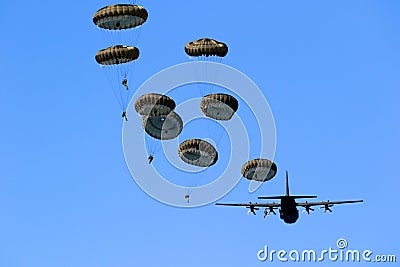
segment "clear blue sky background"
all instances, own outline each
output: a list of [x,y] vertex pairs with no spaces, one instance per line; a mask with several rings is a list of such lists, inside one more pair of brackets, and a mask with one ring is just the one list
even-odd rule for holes
[[[400,41],[399,18],[400,4],[397,0],[371,1],[250,1],[244,2],[222,1],[140,1],[150,13],[140,35],[141,57],[135,69],[136,87],[162,68],[188,61],[182,49],[186,42],[206,36],[226,42],[231,47],[225,63],[244,72],[261,87],[271,106],[277,126],[277,150],[275,159],[279,169],[278,176],[254,194],[247,193],[248,181],[244,180],[222,201],[227,202],[255,201],[258,195],[284,193],[284,170],[288,169],[291,176],[291,192],[299,194],[317,194],[321,200],[364,199],[366,203],[334,207],[334,213],[324,216],[320,210],[311,216],[302,215],[295,225],[286,225],[277,217],[247,216],[244,209],[209,206],[193,209],[174,208],[160,203],[145,194],[134,182],[126,168],[121,145],[121,120],[118,106],[94,58],[96,51],[110,44],[105,33],[96,28],[92,22],[94,11],[113,2],[107,1],[3,1],[0,22],[3,27],[0,44],[1,66],[0,114],[1,118],[0,189],[0,267],[29,266],[34,267],[61,266],[256,266],[269,263],[260,263],[255,254],[267,244],[271,249],[322,249],[334,247],[337,239],[344,236],[352,249],[370,249],[379,254],[396,254],[400,258],[397,200],[399,185],[399,133]],[[336,265],[341,264],[325,262],[320,265]],[[309,264],[293,263],[295,267]]]

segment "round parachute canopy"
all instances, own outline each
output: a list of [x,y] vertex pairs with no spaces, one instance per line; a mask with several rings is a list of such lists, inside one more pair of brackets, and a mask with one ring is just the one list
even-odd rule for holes
[[228,47],[225,43],[219,42],[213,39],[206,38],[202,38],[202,39],[187,43],[185,46],[185,52],[190,56],[197,57],[201,56],[205,56],[207,57],[212,56],[225,57],[228,51]]
[[135,103],[135,111],[141,115],[147,115],[151,116],[156,115],[166,115],[170,113],[174,108],[175,110],[176,105],[173,99],[165,95],[158,94],[154,93],[149,93],[151,94],[146,94],[139,97]]
[[178,151],[179,157],[186,163],[197,166],[202,167],[208,167],[213,165],[217,162],[218,158],[218,154],[216,149],[209,143],[203,140],[197,139],[191,139],[187,140],[180,144]]
[[226,94],[219,93],[217,94],[210,94],[203,97],[200,104],[200,107],[205,116],[218,120],[230,120],[238,108],[238,101],[233,96]]
[[102,65],[112,65],[125,63],[133,61],[139,58],[139,49],[135,47],[131,46],[115,45],[117,46],[112,46],[105,49],[103,49],[97,52],[95,58],[97,63],[101,64]]
[[275,176],[277,172],[277,168],[276,164],[271,161],[267,159],[253,159],[244,164],[241,169],[242,176],[250,180],[256,180],[254,181],[264,182],[270,180]]
[[183,128],[183,122],[181,118],[176,112],[171,112],[167,115],[151,116],[143,116],[142,121],[142,125],[146,132],[148,134],[152,137],[161,140],[168,140],[176,138],[181,132]]
[[95,13],[93,17],[93,21],[98,27],[109,30],[120,30],[133,28],[141,25],[147,20],[148,16],[147,10],[143,7],[137,5],[125,4],[116,4],[107,6],[100,9]]

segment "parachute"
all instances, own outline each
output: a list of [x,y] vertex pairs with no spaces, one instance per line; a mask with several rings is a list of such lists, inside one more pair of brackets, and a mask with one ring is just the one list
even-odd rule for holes
[[135,5],[127,4],[116,4],[104,7],[100,9],[94,14],[93,19],[94,24],[100,28],[108,30],[120,30],[134,28],[139,26],[143,24],[148,19],[148,14],[147,10],[143,7]]
[[135,60],[138,59],[139,55],[139,49],[135,47],[131,46],[115,45],[117,46],[112,46],[105,49],[103,49],[97,52],[95,58],[97,63],[101,65],[116,65],[130,62]]
[[[197,85],[200,95],[203,97],[200,104],[200,108],[205,116],[212,119],[225,121],[230,120],[238,108],[238,101],[232,96],[225,94],[215,92],[216,86],[210,83],[205,82],[203,83],[198,83]],[[209,38],[202,38],[197,40],[186,43],[184,50],[191,60],[198,61],[205,61],[206,64],[198,64],[202,67],[196,70],[196,72],[201,72],[202,77],[208,77],[211,73],[209,69],[210,65],[208,62],[220,62],[228,54],[228,45],[222,42]],[[216,146],[218,145],[225,132],[220,121],[217,125],[210,125],[207,129],[207,138],[214,140]],[[216,71],[212,71],[212,75],[217,76]]]
[[[107,69],[108,77],[112,85],[113,92],[116,97],[122,111],[125,112],[131,95],[127,83],[127,76],[130,70],[138,58],[140,53],[138,48],[132,46],[116,45],[101,50],[96,53],[95,58],[96,62]],[[122,84],[123,88],[120,84]]]
[[241,171],[242,174],[246,179],[253,180],[260,182],[263,182],[271,180],[276,174],[277,172],[277,168],[276,164],[269,160],[260,158],[261,159],[254,159],[247,162],[242,166]]
[[203,97],[200,104],[200,108],[204,114],[208,117],[218,120],[230,120],[238,108],[238,101],[232,96],[227,94],[219,93],[217,94],[210,94]]
[[199,139],[190,139],[181,143],[178,149],[178,155],[184,162],[195,166],[204,167],[209,167],[213,165],[217,162],[218,158],[218,153],[214,146],[206,141]]
[[183,122],[181,118],[176,112],[171,112],[167,115],[151,116],[144,115],[142,118],[142,125],[145,130],[147,134],[156,139],[163,140],[168,140],[176,138],[181,132],[183,128]]
[[[126,114],[126,110],[128,102],[132,94],[132,90],[129,90],[128,79],[130,80],[129,72],[133,67],[134,63],[139,56],[139,49],[134,46],[120,45],[122,44],[135,45],[139,36],[139,32],[135,29],[136,36],[121,34],[121,30],[128,30],[139,27],[145,23],[148,17],[148,13],[145,8],[137,5],[127,4],[116,4],[106,6],[98,10],[93,16],[93,23],[98,27],[110,33],[113,37],[113,42],[118,44],[99,51],[95,55],[96,62],[103,66],[107,66],[106,71],[107,77],[111,85],[113,92],[117,99],[122,111],[122,115],[127,121]],[[122,40],[124,36],[127,38]]]
[[134,106],[137,113],[142,116],[142,126],[147,134],[157,140],[146,140],[146,144],[150,153],[149,160],[150,164],[161,140],[168,140],[176,138],[181,132],[183,128],[183,122],[181,118],[177,113],[173,112],[176,106],[175,101],[168,96],[155,93],[149,93],[141,96],[137,99]]
[[135,103],[135,111],[141,115],[166,115],[170,113],[176,106],[174,100],[167,96],[159,94],[153,93],[149,93],[151,94],[146,94],[139,97]]
[[194,41],[190,42],[185,45],[185,51],[189,56],[194,57],[200,57],[202,56],[207,57],[213,56],[222,57],[220,58],[225,57],[228,51],[228,46],[224,43],[208,38],[204,38]]
[[[184,48],[185,52],[191,60],[195,61],[216,62],[221,62],[223,58],[227,55],[228,51],[228,47],[225,43],[209,38],[202,38],[197,40],[186,43]],[[204,84],[200,84],[198,85],[200,92],[202,96],[209,94],[212,92],[214,86],[210,84],[206,83]],[[203,69],[205,76],[209,71],[207,65]]]

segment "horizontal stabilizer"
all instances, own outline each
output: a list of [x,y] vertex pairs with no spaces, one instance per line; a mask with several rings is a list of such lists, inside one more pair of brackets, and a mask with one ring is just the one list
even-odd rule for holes
[[317,198],[317,196],[313,195],[298,195],[294,196],[290,196],[293,197],[294,199],[305,198]]
[[[288,196],[262,196],[258,197],[258,199],[280,199],[288,197]],[[304,195],[292,196],[290,195],[289,197],[291,197],[295,199],[302,198],[317,198],[317,196]]]
[[260,199],[281,199],[287,196],[261,196],[257,198]]

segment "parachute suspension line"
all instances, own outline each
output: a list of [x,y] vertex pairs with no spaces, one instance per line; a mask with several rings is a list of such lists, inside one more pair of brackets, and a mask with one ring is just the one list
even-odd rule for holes
[[149,155],[153,153],[153,148],[154,144],[153,142],[152,144],[153,140],[150,136],[146,136],[146,133],[144,137],[145,138],[146,150]]
[[124,40],[124,35],[121,34],[122,31],[125,31],[123,30],[113,30],[112,29],[111,34],[113,34],[113,39],[114,37],[115,44],[128,45],[130,44],[125,43]]
[[[110,75],[107,70],[104,70],[105,73],[106,71],[106,76],[109,83],[109,85],[113,94],[117,101],[119,105],[121,110],[123,111],[123,102],[122,104],[120,97],[119,99],[117,93],[115,89],[114,80],[112,76],[113,76],[113,71],[110,72]],[[107,68],[110,66],[102,66],[102,68]],[[114,66],[110,65],[111,68],[114,68],[112,67]]]
[[220,132],[218,137],[215,142],[216,146],[217,146],[219,145],[224,134],[225,129],[221,123],[220,125],[223,129],[217,132]]
[[189,197],[191,195],[194,188],[198,187],[200,183],[206,174],[207,170],[208,172],[208,167],[204,167],[202,168],[204,169],[200,170],[199,175],[200,177],[194,180],[196,181],[188,188],[188,193]]
[[129,90],[127,90],[126,95],[125,101],[125,105],[126,109],[127,109],[130,96]]
[[[208,83],[206,87],[205,88],[205,94],[203,95],[208,95],[212,93],[215,86],[213,83]],[[205,61],[210,62],[217,62],[217,59],[220,57],[211,55],[207,57],[206,57]],[[208,67],[206,67],[206,74],[208,79],[208,75],[215,78],[216,76],[216,74],[214,73],[209,73]]]
[[[130,94],[129,87],[129,80],[130,82],[129,75],[129,70],[131,62],[127,62],[129,63],[125,63],[118,65],[120,66],[116,65],[114,67],[114,71],[116,76],[116,80],[118,84],[118,92],[121,103],[122,103],[123,111],[127,111],[126,110],[128,103]],[[127,82],[126,87],[122,82],[127,78]]]
[[150,138],[149,141],[149,150],[150,154],[154,156],[158,151],[158,147],[160,142],[162,141],[157,139],[156,139],[152,137],[148,137]]
[[[217,63],[221,63],[221,62],[223,58],[218,56],[210,56],[211,63],[212,62]],[[208,89],[207,95],[212,93],[214,88],[216,88],[215,84],[211,84],[210,82]],[[218,77],[218,70],[219,68],[218,67],[214,69],[216,69],[216,72],[214,73],[213,74],[215,78]]]
[[120,87],[122,87],[121,83],[121,79],[122,75],[121,76],[121,71],[118,67],[116,64],[114,67],[114,73],[115,73],[117,77],[116,81],[118,81],[118,85],[117,90],[118,92],[115,93],[119,94],[119,101],[121,102],[122,106],[122,111],[125,112],[126,110],[126,103],[124,103],[124,99],[122,93],[123,88]]
[[147,139],[146,141],[146,137],[145,135],[146,150],[146,151],[148,155],[148,156],[152,154],[153,152],[152,153],[153,147],[152,141],[151,139]]
[[154,155],[155,151],[155,146],[156,148],[157,141],[153,139],[151,139],[149,149],[150,154],[153,155]]
[[158,145],[161,140],[159,140],[148,135],[145,138],[145,140],[148,156],[152,155],[154,156],[156,154]]
[[[200,95],[200,97],[203,97],[202,89],[202,85],[200,81],[199,83],[199,76],[200,76],[199,72],[195,67],[195,73],[196,83],[195,87],[196,86],[198,91]],[[191,63],[192,62],[196,62],[196,58],[192,56],[188,56]]]
[[[123,102],[124,111],[126,111],[127,105],[127,97],[126,97],[129,93],[128,89],[130,88],[125,87],[123,83],[124,79],[127,79],[128,75],[127,77],[125,69],[127,66],[124,64],[130,64],[128,63],[123,63],[120,68],[116,68],[116,69],[118,72],[118,79],[119,89],[121,100],[122,104]],[[128,79],[127,81],[129,81]]]
[[[221,57],[217,56],[216,59],[216,63],[221,63],[223,59],[223,57]],[[216,75],[219,76],[218,73],[220,68],[218,67],[220,66],[217,66],[216,71]]]
[[124,104],[126,109],[128,105],[130,99],[133,94],[132,92],[134,91],[132,87],[132,86],[129,87],[129,85],[132,85],[132,83],[133,77],[130,76],[130,72],[133,72],[134,74],[134,69],[136,64],[136,60],[133,61],[128,63],[127,62],[125,67],[122,71],[121,69],[121,78],[123,75],[124,79],[127,79],[127,85],[128,87],[126,91],[125,89],[125,102]]
[[141,34],[142,30],[142,26],[138,26],[138,28],[136,30],[137,33],[133,40],[135,47],[139,42],[139,38]]
[[162,141],[163,140],[155,140],[155,144],[152,152],[153,155],[157,153],[158,153],[159,149],[159,146]]
[[117,45],[121,44],[121,39],[119,38],[117,32],[116,34],[116,30],[102,29],[105,33],[106,34],[109,36],[110,36],[110,38],[113,44],[117,44]]
[[101,29],[105,31],[107,35],[109,35],[112,42],[113,43],[118,45],[137,46],[138,42],[139,42],[143,24],[133,29],[115,30]]
[[[209,90],[208,87],[209,89],[210,84],[208,83],[206,83],[204,87],[204,91],[203,96],[207,95]],[[206,82],[207,80],[208,82],[208,68],[206,64],[205,71]],[[207,59],[205,55],[204,57],[203,55],[205,63],[207,64],[207,60],[205,59]]]
[[208,81],[209,80],[208,78],[209,76],[207,63],[208,59],[209,58],[204,55],[202,57],[202,61],[206,64],[205,67],[205,76],[206,82],[203,86],[203,93],[202,97],[203,96],[207,95],[209,90],[208,89],[208,88],[210,85]]
[[127,89],[123,88],[122,82],[125,77],[123,73],[123,66],[119,67],[115,67],[115,69],[117,73],[118,89],[120,98],[123,105],[123,111],[126,111],[126,101],[124,101],[125,98],[123,94],[126,93],[123,91]]
[[[223,58],[218,56],[216,57],[215,58],[215,63],[221,63],[223,59]],[[217,70],[215,70],[216,72],[215,74],[218,78],[219,69],[220,69],[218,65],[215,69]]]
[[150,155],[154,154],[154,150],[155,142],[154,144],[155,140],[154,140],[150,137],[147,138],[149,138],[148,143],[148,154]]
[[[207,95],[211,93],[214,86],[212,83],[208,83],[206,88],[207,92],[206,90],[206,95]],[[213,62],[214,58],[214,56],[209,56],[209,61],[207,62]],[[208,70],[207,75],[209,71],[207,67],[207,72]],[[211,77],[211,72],[210,75]]]

